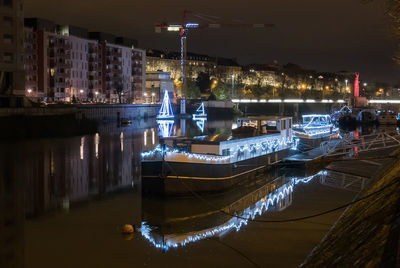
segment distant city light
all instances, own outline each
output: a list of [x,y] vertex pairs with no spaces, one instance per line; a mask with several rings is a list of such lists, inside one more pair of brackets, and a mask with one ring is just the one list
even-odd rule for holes
[[166,29],[169,31],[180,31],[181,25],[171,25]]
[[308,99],[307,98],[306,103],[314,103],[317,102],[313,99]]
[[284,102],[287,103],[301,103],[305,101],[301,99],[300,99],[285,99]]
[[369,100],[369,104],[370,103],[382,104],[385,103],[400,104],[400,100]]
[[283,101],[280,99],[271,99],[267,102],[274,103],[280,103]]
[[197,23],[187,23],[186,26],[186,28],[195,28],[199,27],[199,24]]

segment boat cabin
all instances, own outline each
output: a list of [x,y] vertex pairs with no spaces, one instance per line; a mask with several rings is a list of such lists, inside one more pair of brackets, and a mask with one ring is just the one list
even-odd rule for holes
[[167,154],[166,159],[173,161],[178,161],[213,162],[233,162],[251,158],[289,148],[292,141],[292,117],[249,117],[238,119],[238,127],[253,127],[258,130],[254,135],[240,136],[218,134],[211,136],[200,136],[192,138],[178,137],[167,138],[160,141],[168,146],[172,152]]
[[303,115],[302,117],[303,121],[303,125],[304,127],[308,127],[323,126],[331,124],[331,119],[330,115],[326,114],[313,114],[309,115]]
[[258,135],[264,135],[270,133],[279,133],[282,131],[288,130],[292,128],[292,117],[260,116],[249,116],[251,117],[237,118],[237,128],[244,127],[253,127],[257,129]]

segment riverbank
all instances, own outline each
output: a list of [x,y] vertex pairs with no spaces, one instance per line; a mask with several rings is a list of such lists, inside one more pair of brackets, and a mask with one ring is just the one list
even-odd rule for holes
[[[371,173],[365,170],[361,170],[363,177],[370,176],[372,182],[355,198],[358,199],[366,198],[348,207],[328,233],[320,242],[306,259],[301,267],[321,267],[325,266],[346,267],[350,266],[363,267],[395,267],[399,265],[400,204],[400,185],[399,181],[400,167],[400,151],[397,150],[390,153],[374,153],[378,160],[370,159],[363,162],[375,167],[375,171]],[[356,165],[349,163],[356,170]],[[383,160],[387,161],[384,163],[379,163]],[[379,154],[383,158],[377,158]]]

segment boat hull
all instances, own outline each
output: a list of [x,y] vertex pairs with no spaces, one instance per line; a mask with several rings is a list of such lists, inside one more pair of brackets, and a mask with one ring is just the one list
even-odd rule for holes
[[216,164],[194,163],[185,162],[153,161],[142,161],[142,190],[143,194],[153,194],[162,196],[173,195],[193,195],[194,193],[216,193],[226,191],[235,187],[248,186],[252,181],[256,181],[260,176],[264,176],[271,167],[272,164],[288,156],[290,151],[288,149],[232,163]]

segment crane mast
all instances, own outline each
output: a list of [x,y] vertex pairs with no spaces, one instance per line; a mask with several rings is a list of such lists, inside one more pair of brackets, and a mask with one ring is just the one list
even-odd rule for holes
[[[189,29],[198,29],[211,28],[216,29],[224,27],[230,27],[228,28],[237,27],[243,27],[260,28],[273,27],[275,24],[223,24],[215,23],[201,24],[192,22],[188,22],[187,18],[189,13],[193,13],[190,11],[185,9],[183,12],[182,21],[182,25],[166,23],[156,24],[155,27],[155,32],[160,34],[162,29],[167,29],[167,31],[171,31],[180,32],[180,68],[181,74],[182,92],[186,92],[186,73],[187,51],[187,38]],[[196,16],[200,18],[206,19],[204,16],[212,17],[210,16],[197,14]],[[216,16],[212,18],[217,18]]]

